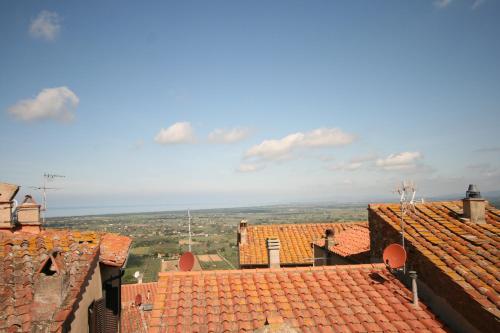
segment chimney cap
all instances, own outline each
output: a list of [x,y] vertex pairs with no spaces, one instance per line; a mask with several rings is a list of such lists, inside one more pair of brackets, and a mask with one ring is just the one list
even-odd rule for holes
[[479,199],[481,198],[481,194],[476,184],[470,184],[467,191],[466,192],[466,199],[470,199],[472,198]]
[[0,201],[3,202],[12,201],[18,192],[19,190],[19,186],[17,185],[5,183],[0,182]]
[[334,237],[335,235],[335,230],[333,229],[326,229],[325,234],[325,235],[327,238],[330,237]]

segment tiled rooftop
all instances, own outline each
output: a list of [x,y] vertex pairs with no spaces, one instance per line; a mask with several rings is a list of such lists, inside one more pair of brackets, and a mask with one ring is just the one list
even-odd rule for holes
[[281,265],[312,265],[312,259],[313,255],[311,246],[312,242],[317,241],[323,238],[327,229],[334,229],[337,234],[355,225],[362,225],[367,226],[367,223],[356,223],[321,223],[299,224],[283,224],[253,225],[247,226],[247,244],[239,244],[240,261],[240,265],[268,265],[268,256],[265,242],[267,238],[276,237],[280,239],[280,257]]
[[[437,268],[443,272],[475,300],[500,319],[500,260],[499,256],[500,240],[500,210],[488,204],[486,208],[486,223],[482,224],[468,223],[460,220],[462,213],[463,205],[461,201],[452,201],[450,202],[440,202],[420,203],[415,205],[416,211],[405,218],[405,237],[421,254],[429,259]],[[396,204],[370,204],[369,209],[398,231],[400,231],[400,206]]]
[[[151,311],[144,311],[135,306],[136,295],[141,295],[143,304],[152,304],[157,290],[157,282],[150,282],[152,283],[130,284],[121,285],[121,304],[122,308],[121,317],[121,333],[146,333],[151,315]],[[147,300],[149,291],[150,300]]]
[[[82,293],[82,287],[98,263],[99,243],[99,235],[93,232],[51,231],[34,234],[21,232],[13,234],[0,233],[0,332],[30,332],[34,322],[43,320],[47,321],[51,331],[57,332],[61,331],[63,323],[74,310]],[[38,271],[54,249],[60,252],[59,258],[69,275],[69,286],[60,308],[52,304],[37,304],[35,297],[35,285],[42,276]]]
[[[359,225],[348,228],[335,235],[335,239],[338,244],[328,247],[330,251],[342,257],[346,257],[369,251],[370,247],[370,243],[369,230],[367,227]],[[325,239],[321,239],[313,243],[322,247],[325,245]]]
[[150,332],[205,332],[252,331],[263,327],[265,323],[283,323],[304,332],[417,332],[444,332],[443,324],[421,303],[417,308],[411,302],[411,292],[407,289],[381,264],[373,265],[353,265],[265,269],[160,273],[157,293],[150,323]]
[[130,237],[110,233],[106,233],[102,235],[101,244],[101,248],[100,261],[106,265],[122,267],[124,264],[127,259],[132,240]]

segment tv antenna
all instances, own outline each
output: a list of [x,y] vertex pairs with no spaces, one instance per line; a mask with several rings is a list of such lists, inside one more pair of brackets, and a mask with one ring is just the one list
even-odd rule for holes
[[[416,187],[413,181],[403,181],[400,187],[395,190],[400,196],[400,220],[402,240],[402,246],[405,250],[405,225],[404,216],[410,212],[415,213],[415,203]],[[405,267],[402,268],[405,270]]]
[[191,252],[191,245],[192,241],[191,236],[191,218],[190,211],[188,208],[188,231],[189,235],[188,246],[189,252]]
[[45,212],[47,209],[47,190],[57,190],[61,188],[49,187],[47,187],[47,183],[52,181],[56,178],[65,178],[65,176],[61,175],[47,173],[43,173],[43,185],[38,187],[34,186],[29,187],[38,190],[42,191],[42,210],[41,208],[42,216],[42,222],[44,225],[45,221]]

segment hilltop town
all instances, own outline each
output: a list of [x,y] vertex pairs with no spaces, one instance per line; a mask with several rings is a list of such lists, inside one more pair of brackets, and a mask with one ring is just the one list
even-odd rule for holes
[[[148,225],[122,221],[116,226],[112,216],[85,218],[78,224],[72,225],[77,218],[55,219],[45,225],[40,221],[41,207],[29,194],[18,205],[14,199],[19,189],[17,185],[2,183],[0,187],[1,221],[0,225],[2,305],[4,309],[0,318],[0,330],[11,332],[171,332],[333,332],[348,331],[367,332],[418,331],[441,332],[496,332],[499,327],[498,237],[500,233],[500,211],[484,199],[476,186],[470,185],[462,200],[414,203],[376,203],[368,205],[367,219],[355,219],[360,213],[357,208],[351,208],[352,219],[335,218],[303,220],[287,211],[288,220],[275,223],[264,218],[270,211],[249,209],[245,214],[237,213],[228,220],[241,219],[236,223],[221,223],[224,215],[215,213],[189,225],[192,234],[186,238],[185,223],[168,223],[169,218],[157,212]],[[125,275],[128,266],[146,269]],[[148,265],[135,261],[133,257],[150,260]],[[134,220],[143,217],[139,214],[128,218]],[[139,240],[138,246],[133,245],[136,236]]]

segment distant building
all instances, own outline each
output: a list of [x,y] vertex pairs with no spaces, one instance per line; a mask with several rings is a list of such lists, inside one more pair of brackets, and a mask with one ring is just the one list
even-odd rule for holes
[[154,299],[157,292],[157,282],[152,282],[148,283],[126,284],[121,286],[121,306],[122,310],[121,317],[121,333],[147,333],[149,328],[149,323],[152,311]]
[[370,262],[370,245],[369,230],[366,226],[356,225],[336,233],[334,229],[327,229],[323,238],[312,243],[315,261],[314,266],[329,265],[357,264]]
[[40,207],[31,196],[26,196],[23,202],[16,207],[14,198],[19,189],[16,185],[0,183],[0,332],[96,332],[105,327],[109,331],[119,331],[121,273],[127,259],[131,242],[130,238],[112,234],[63,230],[45,230],[40,222]]
[[[457,332],[500,332],[500,258],[499,254],[500,244],[500,211],[483,199],[472,185],[462,201],[454,201],[419,203],[415,204],[415,212],[409,211],[404,218],[405,247],[408,254],[407,270],[416,270],[419,278],[418,288],[423,299]],[[401,243],[401,210],[399,204],[385,203],[387,204],[370,204],[368,208],[371,240],[371,260],[381,262],[383,249],[391,243]]]
[[384,264],[353,265],[267,269],[160,273],[155,301],[149,324],[149,333],[170,332],[385,332],[447,332],[447,327],[421,302],[415,305],[412,301],[412,293],[387,270]]
[[[237,239],[239,254],[239,262],[240,268],[288,267],[309,266],[313,266],[315,263],[313,249],[313,243],[319,245],[325,238],[326,230],[333,230],[342,240],[346,238],[343,233],[353,228],[357,231],[358,241],[365,245],[369,243],[369,234],[366,222],[346,223],[320,223],[298,224],[269,224],[249,226],[247,220],[242,220],[239,225]],[[351,249],[349,244],[343,242],[340,246],[347,255],[359,253],[350,253]],[[325,254],[318,251],[317,255],[324,259]],[[318,260],[317,264],[325,264]]]

